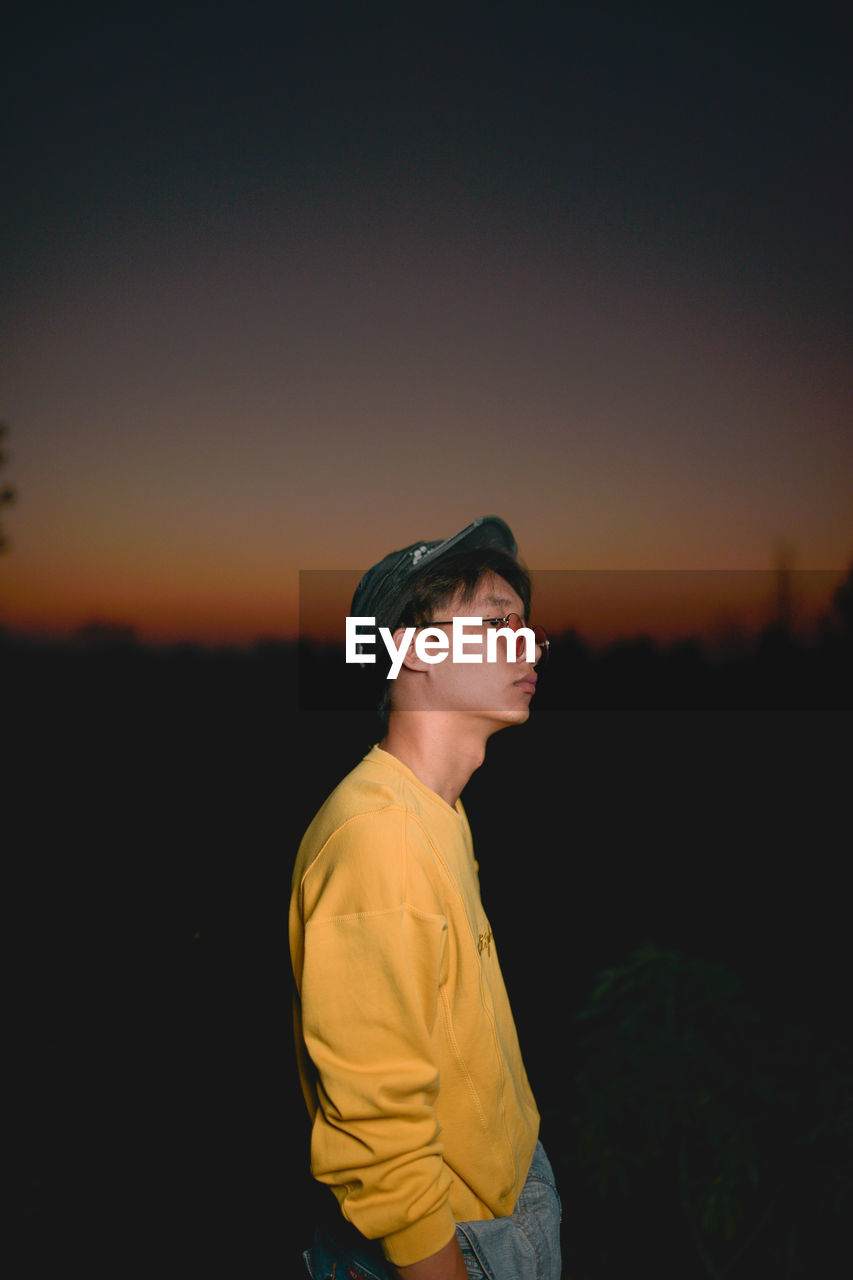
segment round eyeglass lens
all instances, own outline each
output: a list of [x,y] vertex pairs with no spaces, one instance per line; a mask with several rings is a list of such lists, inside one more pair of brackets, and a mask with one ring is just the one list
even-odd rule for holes
[[534,626],[532,629],[534,633],[535,643],[540,649],[540,655],[537,661],[534,665],[538,667],[543,666],[548,660],[550,649],[550,641],[544,629],[539,626]]
[[[540,655],[533,665],[539,667],[544,665],[548,658],[550,649],[550,641],[544,629],[538,625],[530,628],[533,632],[536,646],[540,648]],[[517,631],[525,625],[521,616],[516,613],[512,613],[508,615],[508,626],[513,630]]]

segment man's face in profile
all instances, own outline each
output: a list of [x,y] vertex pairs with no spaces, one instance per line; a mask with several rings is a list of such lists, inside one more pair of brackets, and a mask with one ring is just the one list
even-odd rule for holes
[[[455,711],[484,720],[492,726],[491,732],[509,725],[522,723],[528,719],[537,679],[532,663],[526,660],[523,639],[516,645],[515,661],[510,661],[508,644],[505,638],[497,637],[496,661],[486,661],[486,632],[491,628],[497,630],[507,628],[502,619],[512,612],[524,619],[524,606],[519,596],[502,577],[489,573],[479,583],[473,598],[463,603],[458,596],[441,613],[442,630],[450,634],[452,625],[444,620],[456,617],[501,619],[495,623],[483,622],[481,644],[469,643],[465,651],[482,656],[481,662],[454,662],[451,650],[444,660],[429,667],[429,705],[435,709]],[[468,629],[470,637],[477,636],[476,631]]]

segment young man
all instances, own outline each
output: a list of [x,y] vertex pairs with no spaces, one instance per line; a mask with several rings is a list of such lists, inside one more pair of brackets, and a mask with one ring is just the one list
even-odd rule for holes
[[[309,826],[296,857],[290,911],[290,943],[295,982],[296,1043],[305,1098],[312,1118],[311,1173],[334,1192],[328,1221],[319,1228],[304,1261],[315,1280],[367,1277],[371,1280],[560,1280],[559,1202],[550,1166],[538,1140],[539,1116],[524,1069],[491,928],[481,903],[478,872],[460,792],[484,758],[487,739],[499,729],[526,721],[548,639],[537,629],[529,652],[508,633],[527,625],[531,589],[507,524],[486,516],[444,541],[419,543],[387,556],[363,577],[353,598],[352,617],[375,618],[375,628],[387,627],[402,658],[396,679],[388,680],[386,736],[337,787]],[[503,631],[487,661],[453,661],[453,618],[479,619],[482,640],[490,627]],[[468,623],[465,653],[476,653],[477,623]],[[416,639],[431,626],[432,650]]]

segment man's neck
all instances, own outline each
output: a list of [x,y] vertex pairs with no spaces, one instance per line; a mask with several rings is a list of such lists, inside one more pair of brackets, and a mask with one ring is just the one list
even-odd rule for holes
[[484,761],[487,735],[481,722],[462,721],[458,714],[432,710],[422,711],[392,711],[387,733],[380,746],[407,766],[419,779],[453,807],[473,773]]

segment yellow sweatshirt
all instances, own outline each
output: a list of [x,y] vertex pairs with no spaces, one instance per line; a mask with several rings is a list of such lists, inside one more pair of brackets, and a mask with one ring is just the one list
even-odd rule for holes
[[375,746],[324,803],[302,840],[294,869],[289,928],[295,987],[296,1043],[305,1098],[312,1118],[311,1167],[315,1177],[332,1188],[345,1215],[365,1237],[381,1239],[386,1257],[404,1266],[434,1254],[452,1238],[456,1222],[510,1215],[524,1183],[538,1135],[539,1117],[524,1068],[490,925],[483,909],[468,823],[460,800],[453,809],[392,755]]

